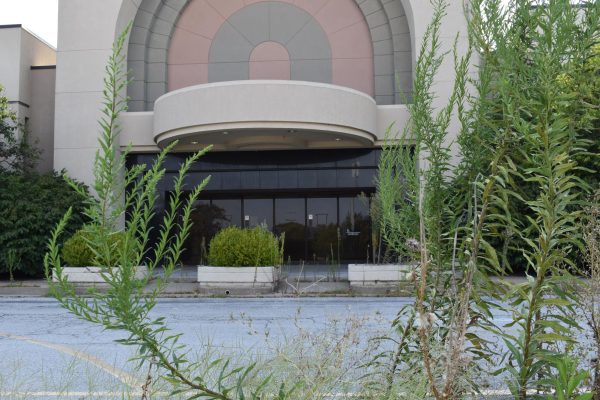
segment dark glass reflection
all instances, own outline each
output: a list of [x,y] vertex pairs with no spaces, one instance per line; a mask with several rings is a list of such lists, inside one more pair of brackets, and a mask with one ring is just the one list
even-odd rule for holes
[[194,208],[191,214],[191,220],[192,224],[189,235],[185,244],[185,251],[182,255],[182,262],[187,265],[199,265],[205,263],[207,253],[208,245],[215,234],[227,224],[228,220],[225,210],[215,205],[211,205],[208,200],[200,200],[195,203]]
[[244,227],[249,227],[264,226],[271,231],[273,227],[273,198],[267,198],[265,199],[244,199]]
[[274,232],[278,235],[285,234],[284,249],[284,257],[286,261],[293,262],[298,262],[305,259],[305,202],[304,198],[277,198],[275,201],[275,223]]
[[339,247],[337,223],[337,198],[333,197],[326,198],[307,198],[307,231],[308,261],[315,263],[332,263],[339,259]]
[[358,261],[373,260],[372,255],[367,253],[370,251],[370,232],[369,201],[367,197],[359,196],[354,197],[339,197],[339,206],[342,259]]
[[223,228],[232,225],[241,226],[241,199],[212,199],[212,205],[221,209],[222,209],[225,217],[222,221],[221,228]]

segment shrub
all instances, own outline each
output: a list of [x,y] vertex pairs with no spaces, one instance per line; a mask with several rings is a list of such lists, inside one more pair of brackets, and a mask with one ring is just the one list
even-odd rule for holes
[[[94,253],[91,248],[89,242],[89,233],[87,233],[83,230],[79,230],[70,238],[66,241],[61,251],[61,255],[66,263],[73,267],[77,267],[92,266],[96,265],[94,257]],[[112,234],[108,238],[108,243],[111,248],[116,249],[120,249],[125,238],[125,234],[122,232],[117,232]],[[119,252],[118,250],[111,253],[113,259],[109,261],[108,265],[112,265],[117,263],[117,257]]]
[[215,266],[271,266],[279,264],[281,257],[281,241],[274,235],[262,227],[258,227],[250,229],[243,229],[236,227],[229,227],[220,231],[210,242],[209,255],[209,264]]
[[4,274],[8,272],[8,265],[9,255],[12,251],[19,261],[14,267],[15,274],[23,276],[43,276],[43,258],[52,229],[58,222],[67,210],[71,207],[73,216],[65,227],[66,233],[65,237],[69,237],[83,225],[85,218],[83,214],[84,206],[84,196],[76,192],[63,178],[59,173],[54,172],[43,175],[0,173],[0,273]]
[[62,257],[67,264],[71,266],[92,266],[93,264],[94,255],[86,239],[86,236],[82,230],[79,230],[70,238],[65,242],[61,252]]

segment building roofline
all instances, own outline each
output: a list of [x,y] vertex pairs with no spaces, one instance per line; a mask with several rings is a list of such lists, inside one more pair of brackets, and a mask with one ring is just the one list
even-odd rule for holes
[[8,24],[4,25],[0,25],[0,29],[21,29],[31,35],[36,39],[42,43],[56,52],[57,48],[49,43],[45,40],[21,24]]
[[57,50],[57,48],[52,45],[42,38],[27,28],[22,26],[21,27],[24,31],[28,33],[41,42],[56,52]]

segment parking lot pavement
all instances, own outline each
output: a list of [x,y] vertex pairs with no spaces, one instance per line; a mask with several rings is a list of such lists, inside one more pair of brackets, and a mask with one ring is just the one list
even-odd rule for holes
[[[134,363],[128,361],[133,355],[133,349],[116,344],[114,340],[125,337],[122,332],[104,331],[98,326],[78,319],[64,311],[55,300],[46,298],[0,298],[0,399],[19,398],[56,399],[121,398],[113,394],[135,387],[140,387],[144,374],[135,370]],[[360,337],[366,339],[390,333],[392,321],[401,307],[412,302],[411,298],[345,298],[286,298],[160,299],[153,312],[153,316],[164,316],[173,332],[182,333],[181,342],[200,352],[208,344],[226,354],[258,354],[269,351],[268,343],[282,342],[298,336],[300,330],[316,333],[327,330],[334,321],[360,320]],[[511,316],[498,312],[494,318],[499,325],[509,322]],[[65,395],[67,389],[73,397]],[[489,338],[498,342],[498,338]]]
[[[80,320],[64,311],[55,300],[43,298],[0,298],[0,398],[18,398],[15,393],[29,393],[24,398],[64,398],[64,387],[76,394],[100,392],[109,388],[117,390],[142,379],[140,373],[135,371],[133,363],[129,362],[134,350],[114,343],[115,339],[123,338],[123,333],[102,330],[99,326]],[[154,310],[154,315],[165,316],[172,331],[184,334],[180,340],[196,350],[207,344],[233,354],[248,349],[258,352],[264,351],[266,335],[272,343],[296,335],[299,327],[312,331],[323,329],[333,320],[352,318],[361,319],[365,338],[390,330],[390,324],[400,307],[411,300],[404,298],[314,298],[241,299],[228,298],[224,299],[161,299]]]

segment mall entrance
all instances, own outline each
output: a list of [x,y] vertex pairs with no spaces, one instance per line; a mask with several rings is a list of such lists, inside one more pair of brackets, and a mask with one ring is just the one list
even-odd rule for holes
[[[185,265],[197,265],[205,262],[210,241],[219,230],[231,225],[246,227],[262,225],[276,234],[285,234],[285,262],[291,264],[299,263],[325,265],[372,261],[371,228],[369,213],[370,198],[375,191],[375,179],[381,150],[376,148],[350,148],[346,149],[277,150],[261,151],[208,152],[193,164],[186,179],[187,188],[200,184],[209,175],[210,180],[196,204],[192,216],[193,224],[182,260]],[[161,196],[157,200],[156,214],[158,218],[168,202],[177,170],[188,155],[184,153],[172,153],[165,158],[166,175],[159,185]],[[157,155],[136,153],[128,156],[128,165],[142,164],[151,165]]]
[[263,226],[278,235],[285,234],[284,253],[285,262],[291,264],[303,263],[310,264],[329,264],[341,262],[363,262],[367,260],[370,244],[369,197],[363,193],[354,195],[304,196],[246,196],[233,198],[220,196],[203,199],[197,202],[192,217],[193,225],[188,242],[186,255],[183,262],[188,265],[201,264],[205,256],[210,239],[221,229],[228,226],[250,227]]

